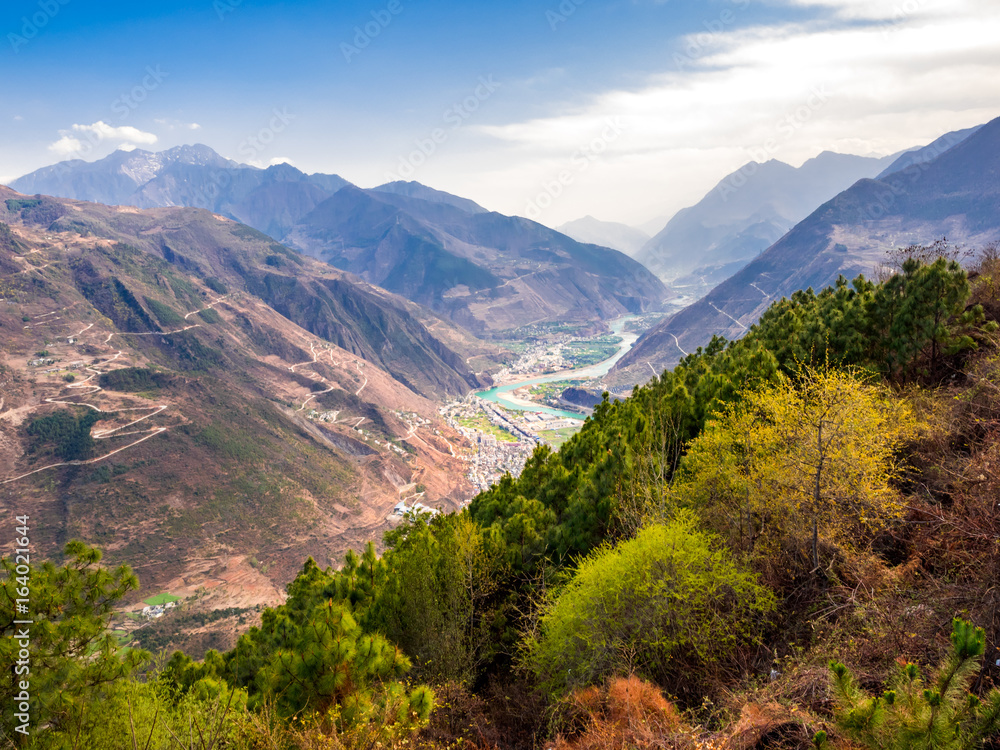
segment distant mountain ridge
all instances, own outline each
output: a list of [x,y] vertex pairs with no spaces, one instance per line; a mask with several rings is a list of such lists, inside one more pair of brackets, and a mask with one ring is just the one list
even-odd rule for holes
[[668,282],[709,288],[726,278],[773,243],[818,206],[862,178],[873,177],[894,160],[896,156],[879,158],[840,154],[826,151],[795,168],[781,161],[750,162],[723,179],[696,205],[680,210],[634,257]]
[[921,165],[932,160],[963,141],[983,127],[983,125],[950,132],[936,139],[926,146],[906,151],[902,154],[875,178],[881,179],[894,173],[902,171],[913,165]]
[[12,182],[9,187],[25,194],[53,195],[114,205],[127,204],[136,191],[172,165],[179,164],[216,169],[246,168],[236,162],[223,158],[210,148],[201,144],[182,146],[156,153],[138,149],[129,151],[117,150],[104,158],[93,162],[76,159],[61,162],[35,171]]
[[476,214],[481,213],[488,213],[488,210],[471,200],[450,194],[446,192],[434,189],[414,181],[394,181],[371,189],[376,192],[392,194],[425,200],[434,203],[440,203],[458,208],[468,213]]
[[262,169],[223,158],[208,146],[196,144],[181,146],[157,153],[141,150],[117,151],[98,161],[71,160],[38,170],[11,183],[10,187],[22,193],[52,195],[114,205],[131,205],[141,208],[180,206],[206,209],[249,225],[278,239],[314,207],[349,183],[338,175],[306,174],[288,164],[278,164]]
[[649,240],[651,236],[640,229],[622,223],[601,221],[589,215],[567,223],[555,228],[560,232],[580,242],[599,245],[615,249],[633,258]]
[[[912,244],[927,244],[942,238],[975,248],[1000,239],[1000,117],[964,136],[952,136],[958,143],[927,160],[918,158],[899,163],[903,166],[879,179],[863,179],[825,203],[765,251],[699,301],[650,329],[616,367],[615,378],[637,382],[647,380],[651,371],[660,372],[717,334],[737,339],[771,303],[804,288],[820,289],[834,282],[839,274],[851,278],[860,273],[870,275],[883,261],[887,250]],[[948,140],[937,139],[937,148]]]
[[160,153],[144,151],[118,152],[93,163],[76,160],[41,169],[15,181],[12,186],[19,191],[143,208],[185,206],[205,209],[240,222],[449,317],[453,321],[481,334],[543,322],[575,322],[600,327],[603,320],[657,308],[669,292],[648,270],[615,250],[584,244],[528,220],[490,212],[473,201],[414,182],[393,182],[364,191],[336,175],[306,174],[286,163],[261,169],[224,159],[207,146],[180,146]]
[[287,244],[430,308],[477,333],[501,331],[535,323],[567,321],[600,325],[600,321],[657,308],[670,292],[643,266],[614,249],[582,243],[527,219],[488,212],[465,200],[445,200],[439,191],[415,190],[365,190],[348,186],[311,211],[284,239]]

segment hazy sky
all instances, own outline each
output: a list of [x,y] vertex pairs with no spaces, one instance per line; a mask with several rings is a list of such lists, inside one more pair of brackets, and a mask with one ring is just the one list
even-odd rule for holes
[[751,159],[777,158],[796,165],[823,150],[880,155],[927,142],[945,132],[989,121],[1000,113],[1000,4],[993,0],[707,0],[572,0],[445,3],[434,0],[287,2],[252,0],[134,3],[69,0],[6,0],[0,18],[0,183],[65,158],[98,159],[119,146],[159,150],[184,143],[204,142],[225,156],[262,165],[286,159],[306,172],[334,172],[365,188],[403,177],[465,196],[503,213],[528,215],[552,226],[586,214],[636,224],[695,202],[722,177]]

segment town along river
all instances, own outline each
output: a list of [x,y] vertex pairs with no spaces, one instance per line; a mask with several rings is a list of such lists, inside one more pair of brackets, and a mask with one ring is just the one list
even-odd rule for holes
[[556,409],[538,404],[527,404],[512,400],[506,395],[517,389],[525,386],[567,380],[578,380],[598,378],[604,375],[631,349],[639,334],[623,332],[625,323],[634,316],[626,316],[610,322],[611,333],[623,337],[618,352],[610,358],[598,363],[575,369],[560,371],[556,373],[496,387],[475,394],[482,399],[496,403],[505,408],[521,411],[546,413],[565,418],[583,419],[583,414]]

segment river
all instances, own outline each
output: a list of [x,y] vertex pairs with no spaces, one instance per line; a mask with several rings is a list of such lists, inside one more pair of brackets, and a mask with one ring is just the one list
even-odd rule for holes
[[541,405],[527,405],[505,398],[506,394],[524,386],[567,380],[592,379],[602,377],[631,349],[638,337],[636,333],[624,333],[623,329],[626,322],[635,316],[628,315],[610,322],[611,333],[623,337],[618,351],[614,356],[595,364],[570,370],[565,370],[552,374],[499,386],[475,394],[486,401],[497,403],[506,408],[521,411],[542,412],[562,417],[582,419],[583,415],[579,413],[561,410]]

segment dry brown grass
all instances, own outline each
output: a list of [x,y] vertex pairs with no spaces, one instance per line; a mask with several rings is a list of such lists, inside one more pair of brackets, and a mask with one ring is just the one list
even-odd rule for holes
[[725,746],[729,750],[753,750],[768,748],[806,749],[812,747],[813,730],[794,706],[790,708],[781,704],[773,702],[765,704],[750,703],[744,706],[737,722],[730,728]]
[[[240,715],[231,745],[226,745],[234,750],[412,750],[417,747],[428,747],[416,744],[416,733],[386,731],[386,727],[395,720],[390,709],[370,723],[339,733],[328,717],[316,716],[286,720],[279,718],[270,705],[265,705],[261,710],[244,712]],[[442,750],[451,746],[442,744],[430,746]]]
[[566,700],[566,728],[571,735],[559,734],[553,746],[556,750],[624,750],[628,748],[673,748],[678,746],[675,736],[682,728],[680,714],[655,686],[633,676],[612,679],[603,688],[589,687],[576,691]]
[[[603,688],[591,687],[576,691],[563,702],[561,716],[562,724],[554,742],[543,746],[548,750],[763,750],[768,747],[801,750],[812,747],[812,737],[822,726],[810,712],[793,703],[765,699],[760,701],[741,699],[737,718],[722,731],[713,732],[685,723],[674,705],[667,700],[656,686],[633,677],[612,679]],[[812,671],[796,680],[796,686],[807,693],[827,684],[826,677]]]

